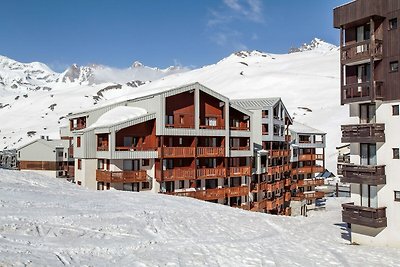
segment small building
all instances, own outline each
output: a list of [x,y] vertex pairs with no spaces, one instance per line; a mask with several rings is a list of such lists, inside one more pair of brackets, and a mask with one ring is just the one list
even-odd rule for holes
[[74,163],[73,158],[69,155],[68,150],[70,145],[68,140],[52,140],[47,137],[43,137],[32,141],[15,149],[18,168],[23,171],[26,170],[38,172],[53,177],[60,177],[70,178],[74,176],[70,168]]

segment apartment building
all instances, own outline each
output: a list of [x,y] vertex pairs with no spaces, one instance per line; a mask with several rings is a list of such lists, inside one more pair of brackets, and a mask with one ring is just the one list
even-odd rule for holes
[[135,191],[149,190],[173,195],[186,196],[255,211],[290,215],[290,200],[297,188],[290,176],[291,167],[288,128],[292,120],[280,98],[230,100],[226,97],[198,83],[194,83],[167,90],[161,89],[158,93],[129,100],[68,115],[70,125],[61,131],[64,139],[73,138],[75,165],[75,183],[97,190],[113,189]]
[[[301,123],[295,122],[289,128],[291,140],[291,165],[292,163],[291,173],[292,179],[297,183],[297,190],[292,198],[291,206],[293,215],[307,215],[307,211],[316,207],[316,202],[325,196],[324,192],[320,192],[316,191],[316,187],[324,184],[324,178],[315,176],[325,171],[325,159],[326,133]],[[319,205],[323,206],[322,201]]]
[[260,98],[258,99],[248,99],[232,100],[233,103],[253,113],[253,117],[251,124],[252,140],[254,144],[253,171],[250,184],[250,210],[264,212],[272,214],[289,215],[291,214],[290,204],[292,193],[295,193],[296,185],[292,183],[290,173],[291,169],[290,158],[290,150],[288,137],[288,127],[293,121],[280,98]]
[[334,9],[334,27],[340,29],[341,71],[341,103],[349,106],[349,112],[354,124],[342,126],[342,143],[350,143],[350,163],[342,166],[343,182],[351,183],[351,193],[352,203],[344,204],[342,213],[344,222],[351,224],[351,238],[354,243],[400,247],[400,181],[397,176],[400,170],[398,130],[400,125],[399,109],[400,101],[400,74],[398,66],[400,57],[400,30],[398,26],[398,20],[400,16],[400,0],[357,0]]
[[69,133],[64,129],[64,138],[73,136],[75,164],[75,182],[86,187],[102,190],[112,188],[131,191],[149,190],[174,195],[187,196],[228,205],[246,208],[249,204],[249,189],[252,167],[253,145],[251,127],[253,113],[234,103],[224,96],[198,83],[194,83],[149,95],[69,115]]
[[18,168],[17,153],[15,149],[8,149],[10,150],[6,150],[0,151],[0,168],[7,169],[12,169],[17,170]]

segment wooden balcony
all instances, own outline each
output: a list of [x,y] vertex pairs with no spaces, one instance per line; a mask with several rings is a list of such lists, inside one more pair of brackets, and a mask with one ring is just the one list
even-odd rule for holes
[[324,158],[323,159],[323,154],[302,154],[304,155],[299,155],[298,157],[298,161],[308,161],[323,160]]
[[305,199],[310,200],[320,199],[325,197],[325,193],[323,192],[304,192],[304,195]]
[[351,103],[360,102],[364,102],[369,101],[367,102],[378,100],[383,100],[383,94],[384,86],[383,82],[379,81],[369,82],[358,83],[354,84],[342,85],[341,89],[342,91],[342,96],[341,103],[342,105]]
[[372,57],[375,60],[381,60],[383,56],[383,44],[382,40],[375,40],[375,43],[371,40],[366,40],[364,41],[355,43],[347,45],[341,47],[341,63],[344,65],[354,65],[369,62]]
[[246,126],[230,126],[230,130],[241,131],[250,131],[250,128]]
[[276,200],[267,200],[265,203],[265,209],[268,210],[274,210],[278,208],[278,205]]
[[251,166],[242,166],[240,167],[230,167],[229,170],[229,175],[230,177],[243,176],[247,176],[251,175]]
[[304,174],[309,173],[319,173],[324,171],[324,168],[321,166],[303,166],[305,167],[293,168],[292,171],[292,175]]
[[195,157],[195,148],[193,147],[165,147],[161,148],[158,148],[160,158],[162,154],[162,157],[167,158],[190,158]]
[[290,150],[271,150],[270,155],[270,157],[274,158],[279,157],[286,157],[290,156]]
[[276,201],[276,205],[279,206],[283,205],[285,200],[284,201],[284,196],[282,196],[278,198],[274,201]]
[[298,187],[315,186],[319,186],[324,185],[324,179],[317,179],[313,178],[315,179],[310,179],[298,180],[298,184],[297,182]]
[[342,205],[343,209],[342,214],[342,220],[347,223],[366,226],[373,228],[381,228],[387,226],[386,207],[376,208],[365,207],[359,206],[354,205],[354,203],[347,203]]
[[243,146],[241,147],[230,147],[230,150],[241,151],[250,150],[250,147],[248,146]]
[[97,151],[109,151],[109,147],[108,144],[104,144],[102,145],[97,147]]
[[263,182],[259,184],[258,191],[264,191],[271,192],[275,190],[274,188],[274,184],[272,184],[265,182]]
[[96,181],[100,182],[117,183],[125,183],[142,182],[146,182],[147,180],[147,174],[145,170],[133,171],[114,171],[96,170]]
[[224,157],[225,155],[225,148],[223,147],[198,147],[197,150],[197,156],[200,157]]
[[117,151],[157,151],[158,148],[156,147],[143,147],[127,146],[116,146],[115,149]]
[[385,142],[385,124],[372,123],[370,124],[365,124],[343,125],[341,126],[342,134],[342,143],[370,143]]
[[227,197],[232,197],[247,196],[249,193],[249,188],[246,186],[241,186],[237,187],[233,187],[225,188],[225,192]]
[[351,183],[363,184],[374,185],[385,185],[386,183],[385,165],[362,165],[346,164],[342,164],[342,169],[341,169],[343,177],[341,180],[342,182]]
[[[195,179],[195,169],[189,168],[175,168],[173,169],[168,169],[163,171],[162,174],[163,178],[162,176],[163,181],[167,181],[184,180],[191,180]],[[157,172],[157,178],[161,178],[161,172],[159,169]]]
[[201,168],[197,169],[197,177],[198,179],[217,178],[225,178],[226,176],[226,168]]

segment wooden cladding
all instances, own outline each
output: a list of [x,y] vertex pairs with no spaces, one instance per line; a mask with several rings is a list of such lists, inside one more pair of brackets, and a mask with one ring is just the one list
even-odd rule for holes
[[362,63],[368,61],[372,58],[376,60],[382,59],[383,55],[383,40],[377,40],[373,41],[371,40],[364,41],[353,43],[348,45],[342,46],[341,51],[341,62],[343,65],[348,64],[353,64]]
[[303,154],[298,156],[298,161],[307,161],[322,160],[324,159],[323,154]]
[[269,155],[271,155],[269,156],[273,158],[280,157],[286,157],[290,156],[290,152],[292,151],[289,150],[271,150]]
[[382,185],[386,184],[385,165],[371,166],[359,165],[347,164],[343,164],[341,169],[343,177],[341,180],[342,182],[353,183],[363,184],[376,185]]
[[297,185],[298,187],[315,186],[319,186],[324,185],[324,179],[318,179],[314,178],[316,179],[309,179],[299,180],[297,181]]
[[198,147],[197,150],[197,157],[224,157],[225,155],[225,148],[223,147]]
[[240,167],[230,167],[229,170],[229,176],[233,177],[238,176],[247,176],[251,175],[251,166],[242,166]]
[[[175,169],[171,169],[163,170],[162,172],[163,180],[165,181],[184,180],[191,180],[195,179],[196,170],[195,169],[187,168],[173,168]],[[161,171],[158,170],[156,173],[156,177],[159,178],[161,178]]]
[[201,169],[197,169],[197,178],[201,179],[212,178],[222,178],[226,177],[226,168],[199,168]]
[[159,148],[159,155],[162,155],[162,157],[167,158],[178,158],[195,157],[195,147],[162,147],[164,148]]
[[302,167],[294,168],[292,170],[292,175],[304,174],[309,173],[320,173],[324,171],[324,168],[321,166],[306,166]]
[[342,214],[342,220],[347,223],[361,225],[374,228],[381,228],[387,226],[386,207],[374,208],[358,206],[354,205],[354,203],[347,203],[342,205],[343,209]]
[[223,199],[229,197],[233,197],[246,196],[250,193],[248,187],[244,187],[240,186],[240,187],[217,188],[211,189],[202,190],[198,190],[179,192],[169,193],[174,195],[190,197],[202,200],[210,200]]
[[62,165],[60,168],[56,161],[20,161],[19,163],[19,167],[22,171],[22,169],[31,170],[48,170],[50,171],[63,170],[63,169]]
[[170,128],[195,128],[195,122],[193,113],[175,113],[172,115],[167,115],[166,118],[166,122],[165,127]]
[[384,83],[381,81],[376,81],[372,82],[368,81],[369,82],[356,83],[352,84],[342,85],[341,89],[342,91],[342,97],[341,101],[342,105],[352,103],[364,101],[371,101],[382,100],[384,96]]
[[342,131],[342,143],[368,143],[385,142],[385,125],[383,124],[371,123],[373,124],[364,124],[346,125],[342,125],[341,129]]
[[146,171],[142,170],[136,171],[114,171],[96,170],[96,181],[100,182],[117,183],[125,183],[142,182],[146,182],[147,180],[147,175]]

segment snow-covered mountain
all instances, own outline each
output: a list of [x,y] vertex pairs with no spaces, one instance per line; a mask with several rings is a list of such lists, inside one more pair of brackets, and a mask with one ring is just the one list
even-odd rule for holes
[[308,217],[286,217],[246,211],[190,198],[168,196],[168,195],[118,191],[114,190],[102,191],[92,191],[64,181],[29,172],[8,171],[0,169],[0,211],[0,266],[178,266],[374,266],[398,266],[400,250],[392,248],[379,248],[350,245],[348,229],[341,221],[340,203],[349,199],[328,198],[325,210],[310,212]]
[[[270,97],[281,97],[292,116],[298,121],[327,132],[327,167],[332,171],[336,171],[336,154],[335,147],[340,144],[340,126],[348,120],[346,108],[340,106],[339,52],[337,47],[320,40],[314,39],[311,44],[295,53],[283,54],[271,54],[258,51],[242,51],[234,53],[214,64],[190,71],[176,73],[160,78],[154,74],[152,82],[143,84],[142,80],[128,73],[139,73],[144,76],[151,69],[156,73],[173,72],[177,69],[160,70],[146,67],[136,61],[131,68],[122,72],[121,77],[109,70],[110,78],[103,74],[107,72],[107,67],[97,66],[87,66],[83,75],[80,67],[76,66],[76,72],[72,71],[74,79],[62,81],[61,77],[65,77],[66,73],[58,74],[44,67],[42,75],[46,76],[47,80],[38,80],[44,84],[39,90],[15,90],[8,87],[2,91],[8,91],[0,100],[0,148],[15,146],[26,142],[40,135],[47,135],[51,137],[58,137],[58,127],[66,123],[64,116],[68,113],[130,98],[149,94],[187,83],[198,82],[231,98]],[[129,77],[130,83],[116,83],[116,78]],[[100,77],[108,83],[91,83],[90,78],[99,81]],[[0,67],[0,77],[4,72],[4,67]],[[28,132],[37,134],[29,137]],[[30,64],[43,66],[37,62]],[[20,74],[25,70],[16,70]],[[6,73],[14,73],[8,69]]]

